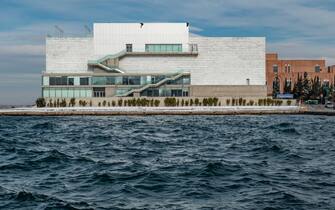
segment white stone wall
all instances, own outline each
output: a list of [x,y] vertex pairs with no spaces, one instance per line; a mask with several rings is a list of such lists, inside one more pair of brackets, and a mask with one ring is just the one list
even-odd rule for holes
[[265,73],[265,38],[234,38],[190,37],[190,43],[198,44],[199,55],[197,57],[191,56],[173,56],[159,57],[155,56],[151,57],[146,56],[126,57],[120,60],[120,66],[127,73],[171,73],[181,71],[191,72],[191,85],[247,85],[247,79],[249,79],[251,85],[265,85],[266,78]]
[[76,73],[81,72],[86,72],[88,68],[87,64],[89,59],[92,59],[93,55],[93,39],[88,37],[84,38],[46,38],[46,72],[53,73],[60,73],[64,72],[68,73],[72,72]]
[[189,29],[185,23],[144,23],[142,27],[140,23],[94,23],[94,49],[96,57],[100,57],[111,54],[115,54],[121,51],[126,49],[126,44],[132,44],[134,52],[145,52],[145,44],[183,44],[183,50],[188,50],[189,34]]

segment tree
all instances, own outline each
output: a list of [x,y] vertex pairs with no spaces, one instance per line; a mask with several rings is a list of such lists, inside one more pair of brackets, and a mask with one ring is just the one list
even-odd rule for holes
[[289,94],[292,92],[291,81],[292,80],[287,80],[285,77],[284,86],[284,93]]
[[308,100],[310,98],[311,92],[311,86],[309,78],[308,80],[308,75],[306,71],[304,74],[304,77],[302,85],[303,90],[302,92],[302,96],[304,100]]
[[297,99],[301,99],[301,98],[303,94],[303,82],[302,77],[299,73],[298,76],[296,83],[294,84],[293,93],[295,98]]
[[75,98],[71,98],[70,101],[69,105],[73,107],[75,106],[76,102]]
[[273,82],[273,88],[272,95],[274,98],[277,97],[277,96],[280,92],[280,82],[278,76],[279,75],[276,75]]
[[315,100],[319,100],[321,97],[322,91],[323,93],[322,89],[323,90],[320,79],[317,75],[315,78],[311,80],[311,87],[310,98]]
[[38,98],[36,101],[37,108],[38,107],[45,107],[46,105],[45,99],[43,98]]

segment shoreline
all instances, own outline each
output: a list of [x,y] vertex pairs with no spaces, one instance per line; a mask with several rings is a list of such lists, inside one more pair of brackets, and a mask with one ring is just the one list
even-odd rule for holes
[[193,106],[195,107],[69,107],[47,108],[16,108],[0,110],[0,116],[82,116],[86,115],[91,116],[126,115],[139,115],[143,116],[148,115],[254,115],[285,114],[290,114],[294,115],[298,114],[323,115],[335,116],[335,111],[330,110],[320,111],[309,111],[303,107],[293,106],[236,106],[204,107]]

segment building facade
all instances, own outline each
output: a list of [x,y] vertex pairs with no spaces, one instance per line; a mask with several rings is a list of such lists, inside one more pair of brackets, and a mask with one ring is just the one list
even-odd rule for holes
[[46,69],[42,74],[42,95],[46,98],[64,98],[125,97],[164,97],[168,96],[181,97],[237,97],[241,96],[256,97],[266,97],[265,52],[265,38],[260,37],[203,37],[189,33],[189,25],[185,23],[95,23],[92,37],[46,37]]
[[267,92],[268,96],[271,96],[273,92],[274,82],[278,78],[280,93],[285,93],[284,89],[285,83],[291,83],[292,89],[294,84],[298,80],[298,75],[303,76],[306,72],[310,79],[317,77],[319,77],[322,83],[327,83],[332,84],[334,83],[335,69],[334,67],[326,67],[326,63],[324,59],[316,60],[285,60],[279,59],[277,53],[266,53],[266,68]]

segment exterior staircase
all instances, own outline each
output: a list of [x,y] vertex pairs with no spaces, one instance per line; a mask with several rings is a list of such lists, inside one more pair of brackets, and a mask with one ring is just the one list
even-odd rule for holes
[[120,73],[124,73],[120,68],[116,66],[114,67],[110,67],[102,63],[109,59],[119,59],[121,57],[125,56],[127,54],[126,50],[123,50],[118,53],[110,55],[107,55],[99,59],[95,60],[90,60],[88,61],[88,65],[97,66],[107,71],[117,72]]
[[173,81],[183,76],[187,76],[190,74],[187,72],[181,72],[183,73],[178,73],[178,74],[171,77],[166,78],[154,84],[148,84],[142,87],[137,89],[133,89],[125,93],[119,95],[117,96],[122,96],[124,97],[129,95],[133,93],[139,93],[139,94],[143,91],[148,88],[153,88],[158,87],[165,83],[169,81]]

